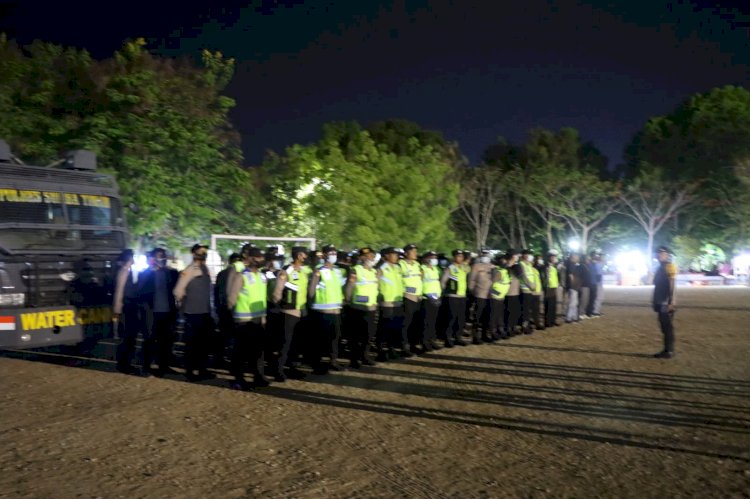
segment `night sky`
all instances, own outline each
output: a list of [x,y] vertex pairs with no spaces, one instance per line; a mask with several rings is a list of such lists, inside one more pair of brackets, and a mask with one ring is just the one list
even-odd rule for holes
[[156,52],[167,55],[194,54],[204,47],[238,59],[237,74],[226,92],[238,101],[231,120],[242,135],[247,164],[259,164],[266,149],[281,151],[288,144],[318,140],[323,122],[354,119],[364,124],[388,118],[404,118],[441,131],[475,163],[486,146],[501,136],[520,142],[530,127],[578,127],[584,140],[592,140],[613,162],[620,162],[624,145],[650,116],[667,113],[690,94],[726,84],[750,85],[750,2],[649,2],[614,0],[600,2],[490,1],[403,1],[331,0],[256,2],[245,8],[221,8],[156,1],[102,2],[0,2],[0,30],[24,44],[36,39],[87,48],[96,58],[110,57],[126,38],[145,37]]

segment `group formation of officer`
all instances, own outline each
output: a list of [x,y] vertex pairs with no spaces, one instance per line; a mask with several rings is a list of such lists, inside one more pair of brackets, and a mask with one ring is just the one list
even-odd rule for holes
[[[270,382],[306,377],[300,366],[307,363],[315,374],[346,370],[339,356],[349,357],[348,368],[358,369],[394,359],[467,344],[463,336],[469,321],[472,344],[496,341],[560,325],[557,320],[558,288],[566,289],[566,322],[578,322],[582,316],[600,316],[595,299],[591,300],[586,314],[579,314],[580,265],[575,258],[561,266],[556,250],[550,251],[545,258],[530,251],[510,250],[501,255],[482,250],[474,259],[468,251],[457,249],[448,257],[430,250],[421,254],[414,243],[401,248],[387,247],[377,252],[367,246],[346,254],[329,245],[314,253],[299,245],[291,249],[290,262],[272,246],[265,251],[249,243],[230,257],[228,266],[217,275],[214,286],[206,265],[207,247],[198,244],[192,247],[193,262],[180,273],[167,267],[165,250],[158,248],[148,254],[149,267],[138,274],[133,268],[133,251],[122,252],[116,283],[114,310],[121,338],[117,356],[117,369],[128,374],[138,372],[132,365],[137,334],[143,335],[141,374],[161,376],[172,372],[173,329],[179,315],[184,319],[185,375],[190,382],[216,377],[207,367],[228,367],[234,389],[269,386]],[[227,366],[224,351],[231,342],[231,355]],[[248,371],[253,377],[252,384],[245,379]],[[343,344],[348,352],[339,352]]]

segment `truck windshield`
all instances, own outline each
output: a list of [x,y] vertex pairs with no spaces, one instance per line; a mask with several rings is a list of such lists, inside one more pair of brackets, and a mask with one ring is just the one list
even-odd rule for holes
[[0,246],[10,251],[27,250],[96,250],[118,249],[122,247],[124,235],[121,231],[112,229],[124,226],[120,202],[114,197],[87,194],[22,190],[0,188]]

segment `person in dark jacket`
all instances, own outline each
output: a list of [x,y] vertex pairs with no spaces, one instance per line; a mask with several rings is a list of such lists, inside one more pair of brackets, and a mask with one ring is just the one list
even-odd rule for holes
[[[177,316],[177,308],[173,292],[178,279],[178,272],[168,267],[166,251],[162,248],[156,248],[149,253],[150,267],[139,274],[138,281],[138,301],[141,307],[143,322],[144,337],[143,356],[143,367],[145,371],[158,376],[177,373],[170,367],[174,337],[174,327]],[[150,369],[153,360],[159,367],[155,370]]]
[[137,298],[137,272],[132,267],[134,263],[134,255],[132,249],[124,249],[118,258],[113,301],[113,326],[117,328],[121,340],[118,346],[116,356],[117,361],[116,370],[126,374],[136,374],[136,370],[131,364],[136,344],[137,336],[140,330],[140,319]]
[[211,379],[216,376],[207,370],[209,348],[213,334],[214,325],[211,313],[211,277],[206,263],[208,247],[196,243],[191,249],[193,260],[180,274],[173,292],[178,308],[182,311],[185,321],[184,341],[185,345],[185,360],[186,378],[190,381],[196,381],[202,379]]
[[591,261],[589,256],[584,255],[578,268],[581,275],[581,282],[579,292],[579,317],[582,319],[588,319],[589,317],[586,312],[588,307],[590,296],[591,277],[590,272],[590,263]]
[[220,368],[226,367],[226,361],[225,356],[226,348],[233,334],[234,321],[232,315],[232,311],[228,308],[226,288],[227,286],[227,279],[230,271],[234,270],[233,266],[237,262],[241,260],[239,253],[232,253],[229,257],[228,266],[217,274],[213,294],[213,302],[218,320],[218,334],[214,337],[213,352],[213,368]]

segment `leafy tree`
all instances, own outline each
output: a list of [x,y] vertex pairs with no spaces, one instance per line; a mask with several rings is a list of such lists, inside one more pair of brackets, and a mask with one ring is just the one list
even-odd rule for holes
[[246,231],[256,226],[252,216],[258,198],[251,174],[241,167],[242,158],[237,137],[226,115],[235,103],[221,93],[232,76],[234,62],[217,53],[203,52],[200,64],[154,56],[146,50],[143,40],[129,41],[109,60],[95,61],[84,51],[38,42],[24,48],[0,37],[0,135],[8,139],[21,156],[43,164],[59,157],[64,150],[85,148],[97,151],[100,168],[116,175],[124,202],[130,231],[139,246],[162,244],[184,246],[206,238],[211,232]]
[[281,207],[284,231],[291,234],[314,237],[349,247],[367,245],[382,246],[414,241],[426,247],[438,248],[455,239],[449,225],[451,212],[458,207],[458,185],[452,177],[452,167],[430,146],[420,144],[418,139],[411,137],[406,142],[406,147],[397,154],[386,145],[375,142],[369,133],[354,123],[334,123],[324,126],[323,137],[318,143],[305,146],[296,145],[287,149],[285,156],[273,158],[264,165],[275,179],[268,189],[271,204]]
[[691,235],[705,241],[718,241],[726,247],[739,247],[748,242],[747,214],[748,206],[747,189],[741,187],[741,167],[750,157],[750,91],[742,87],[724,86],[689,98],[670,114],[650,119],[635,136],[627,149],[628,168],[625,173],[630,178],[636,177],[641,163],[659,165],[664,171],[665,178],[677,181],[701,181],[696,193],[696,202],[679,217],[677,232]]
[[627,183],[619,198],[623,203],[620,213],[631,218],[647,233],[647,255],[653,254],[653,246],[655,237],[665,224],[674,218],[688,207],[694,200],[694,195],[697,185],[696,183],[673,181],[665,181],[663,169],[646,165],[642,165],[636,178]]

